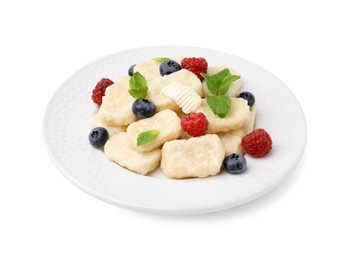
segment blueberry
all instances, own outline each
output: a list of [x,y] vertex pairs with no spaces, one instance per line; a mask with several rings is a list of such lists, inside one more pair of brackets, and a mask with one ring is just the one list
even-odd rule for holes
[[128,75],[131,76],[133,76],[134,72],[134,67],[135,69],[136,64],[134,64],[130,66],[128,71]]
[[155,111],[155,107],[153,103],[146,99],[138,99],[133,103],[132,108],[132,110],[135,115],[142,119],[151,117],[154,115]]
[[248,104],[248,106],[252,107],[253,106],[255,102],[255,98],[253,94],[249,92],[248,92],[244,91],[246,92],[242,92],[236,97],[240,98],[244,98],[243,99],[247,100]]
[[247,166],[247,164],[246,160],[244,156],[239,154],[233,153],[233,154],[225,158],[223,162],[223,165],[227,172],[231,173],[232,174],[238,174],[244,172]]
[[91,145],[96,148],[100,148],[100,147],[104,146],[107,141],[109,137],[108,131],[105,128],[101,127],[97,127],[93,129],[92,129],[89,135],[89,140]]
[[172,73],[176,72],[180,70],[181,70],[181,66],[175,61],[171,60],[165,60],[167,61],[163,61],[160,65],[160,72],[162,76],[171,74]]

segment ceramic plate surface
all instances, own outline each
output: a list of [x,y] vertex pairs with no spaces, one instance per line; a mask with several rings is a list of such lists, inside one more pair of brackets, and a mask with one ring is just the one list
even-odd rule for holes
[[[163,46],[136,49],[120,52],[95,61],[77,72],[62,84],[49,102],[44,120],[44,141],[50,157],[63,175],[82,190],[109,203],[128,208],[152,213],[178,215],[199,214],[223,210],[243,204],[264,195],[279,184],[289,175],[301,158],[306,144],[306,124],[303,112],[296,98],[286,86],[276,77],[256,64],[233,55],[217,51],[191,47]],[[255,159],[246,155],[248,166],[247,171],[240,175],[232,175],[224,172],[212,177],[197,179],[176,180],[165,178],[159,169],[149,176],[143,176],[130,171],[108,160],[102,151],[91,147],[88,140],[90,117],[96,113],[97,107],[91,100],[91,92],[97,81],[104,77],[116,80],[126,74],[130,65],[157,57],[205,57],[210,66],[227,66],[233,68],[241,74],[244,83],[242,90],[249,91],[255,95],[257,108],[256,127],[266,129],[273,138],[273,148],[270,154],[263,158]]]

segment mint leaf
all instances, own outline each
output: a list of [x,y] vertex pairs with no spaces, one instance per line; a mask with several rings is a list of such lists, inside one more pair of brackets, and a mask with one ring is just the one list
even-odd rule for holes
[[203,73],[200,73],[200,74],[206,81],[207,87],[212,94],[217,95],[218,89],[215,79],[214,77],[213,79],[213,77]]
[[220,87],[219,86],[218,95],[222,95],[226,94],[230,87],[231,83],[235,81],[241,77],[237,75],[231,75],[227,77],[223,79],[223,80]]
[[137,139],[137,146],[143,145],[148,143],[152,141],[158,136],[160,132],[156,130],[150,130],[140,133]]
[[145,77],[141,74],[139,72],[135,72],[132,77],[131,77],[129,82],[130,84],[130,89],[129,91],[130,95],[137,99],[141,98],[145,98],[147,94],[148,89]]
[[210,76],[206,74],[201,74],[206,81],[207,85],[207,87],[212,94],[217,95],[223,95],[229,90],[231,83],[240,78],[240,76],[234,75],[231,74],[229,69],[227,68],[212,76]]
[[152,60],[162,63],[163,61],[170,60],[169,58],[165,57],[155,57],[157,58],[153,58]]
[[142,93],[144,92],[141,91],[141,89],[138,89],[134,88],[135,89],[130,89],[129,91],[130,95],[137,99],[143,98],[147,95]]
[[231,98],[228,96],[208,96],[206,99],[207,103],[212,111],[215,115],[221,118],[224,118],[229,112],[231,108]]

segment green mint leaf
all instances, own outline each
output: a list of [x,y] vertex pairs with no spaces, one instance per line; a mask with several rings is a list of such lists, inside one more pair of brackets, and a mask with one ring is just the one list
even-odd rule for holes
[[146,80],[144,76],[138,72],[135,72],[131,78],[130,79],[130,88],[141,88],[146,87]]
[[158,136],[160,132],[156,130],[150,130],[140,133],[137,139],[137,146],[140,146],[148,143],[152,141]]
[[161,63],[167,60],[171,60],[169,58],[165,57],[158,57],[151,59],[153,60]]
[[228,96],[208,96],[206,99],[208,105],[212,111],[215,115],[221,118],[224,118],[229,112],[231,108],[231,98]]
[[217,95],[218,89],[215,79],[213,77],[203,73],[201,73],[199,74],[203,76],[202,77],[206,80],[207,87],[212,94]]
[[226,94],[230,87],[231,83],[235,81],[241,77],[237,75],[231,75],[230,73],[230,75],[224,78],[223,79],[218,91],[218,95],[222,95]]
[[229,90],[231,83],[240,78],[240,76],[234,75],[231,74],[229,68],[228,70],[227,68],[212,76],[210,76],[206,74],[201,74],[206,81],[207,87],[212,94],[217,95],[223,95]]
[[130,84],[130,88],[129,92],[131,96],[138,99],[141,98],[145,98],[147,94],[148,89],[145,77],[141,74],[139,72],[135,72],[132,77],[131,77],[129,82]]
[[145,98],[146,94],[145,95],[143,91],[140,90],[142,89],[130,89],[129,91],[130,95],[137,99]]

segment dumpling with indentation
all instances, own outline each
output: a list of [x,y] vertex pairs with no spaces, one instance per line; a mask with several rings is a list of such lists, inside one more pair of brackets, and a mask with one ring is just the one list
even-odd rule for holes
[[160,149],[156,148],[148,152],[141,153],[132,148],[130,144],[130,141],[126,132],[122,132],[109,138],[104,147],[104,151],[109,160],[111,160],[124,167],[130,170],[140,174],[144,175],[152,171],[158,167],[160,161],[161,153]]
[[214,133],[225,132],[233,130],[237,130],[242,128],[248,124],[250,117],[250,110],[246,100],[239,98],[235,98],[231,97],[231,106],[230,110],[227,115],[223,119],[214,114],[210,107],[205,99],[203,99],[201,105],[196,112],[204,113],[208,121],[208,128],[206,133]]
[[199,137],[193,137],[187,140],[182,139],[170,141],[165,143],[162,149],[161,168],[165,175],[171,178],[180,178],[205,177],[215,175],[219,173],[224,159],[225,151],[222,143],[217,135],[214,134],[210,135],[206,135]]
[[130,77],[126,76],[127,77],[123,77],[115,83],[106,89],[105,94],[102,99],[102,104],[99,109],[98,113],[100,117],[106,124],[110,125],[119,126],[128,125],[137,120],[137,116],[132,112],[132,106],[135,100],[129,93],[130,86],[129,81]]
[[[176,139],[182,136],[183,132],[180,122],[180,119],[174,111],[168,109],[157,113],[152,117],[140,120],[129,125],[127,129],[127,133],[131,143],[132,147],[139,152],[143,152],[150,151],[160,146],[167,141]],[[137,139],[140,134],[150,130],[155,130],[159,132],[156,138],[146,144],[140,145],[137,144]]]

